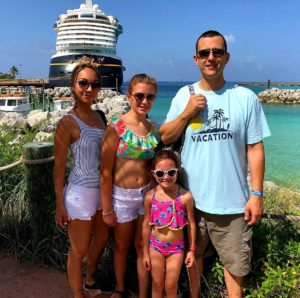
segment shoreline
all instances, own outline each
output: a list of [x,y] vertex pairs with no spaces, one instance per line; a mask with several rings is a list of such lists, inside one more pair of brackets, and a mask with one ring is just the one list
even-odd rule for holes
[[[48,78],[19,78],[15,79],[0,79],[0,87],[3,86],[7,86],[24,85],[28,86],[37,85],[40,87],[47,87],[48,85]],[[242,86],[269,86],[267,85],[274,86],[299,86],[300,88],[300,81],[298,82],[283,82],[271,81],[265,80],[267,81],[256,82],[258,81],[232,81]],[[157,80],[157,82],[162,83],[181,83],[194,82],[194,80],[190,81],[182,80],[184,81],[177,81],[175,80],[173,81]],[[124,81],[122,85],[128,85],[128,80]]]
[[244,86],[266,86],[270,85],[270,87],[283,86],[299,86],[300,89],[300,82],[269,82],[271,83],[265,82],[237,82],[239,85]]

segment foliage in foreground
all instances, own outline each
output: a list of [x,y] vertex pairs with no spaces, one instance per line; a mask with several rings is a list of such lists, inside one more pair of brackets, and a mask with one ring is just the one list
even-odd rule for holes
[[[244,287],[244,294],[246,298],[258,297],[300,297],[300,279],[300,224],[286,220],[264,220],[254,227],[252,271],[247,278]],[[64,271],[68,245],[66,232],[56,228],[37,245],[32,245],[32,230],[30,226],[30,215],[28,211],[28,200],[26,192],[26,184],[23,166],[18,166],[0,173],[0,239],[1,247],[22,261],[30,260],[36,263],[51,265]],[[300,215],[300,208],[299,203],[300,195],[283,189],[275,188],[268,192],[265,205],[267,213]],[[202,281],[202,287],[203,297],[226,297],[222,266],[217,257],[208,260]],[[23,144],[33,141],[34,133],[27,133],[21,143],[11,146],[5,145],[12,136],[4,134],[0,136],[0,154],[1,166],[11,163],[19,159]],[[111,284],[113,280],[112,267],[112,247],[111,242],[101,261],[100,267],[106,270],[100,270],[98,278]],[[136,289],[136,272],[133,254],[128,271],[128,284]],[[184,296],[187,296],[187,276],[183,275],[180,280],[180,289]],[[54,204],[50,207],[54,209]]]
[[[0,129],[0,165],[1,167],[9,165],[19,160],[23,152],[23,146],[24,144],[32,142],[34,138],[36,133],[35,131],[31,132],[28,129],[25,134],[19,135],[21,134],[9,132],[9,128],[3,125]],[[25,174],[23,166],[24,165],[20,165],[0,172],[0,208],[4,205],[6,201],[10,198],[11,194],[18,194],[18,184],[21,183],[24,178]],[[11,141],[19,139],[21,142],[13,142]]]

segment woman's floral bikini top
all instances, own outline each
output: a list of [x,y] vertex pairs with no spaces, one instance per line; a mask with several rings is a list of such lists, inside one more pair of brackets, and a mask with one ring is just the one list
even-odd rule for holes
[[153,225],[157,228],[162,228],[167,227],[173,230],[178,230],[183,228],[188,222],[187,212],[185,207],[181,200],[180,191],[180,187],[179,187],[177,196],[175,200],[165,201],[160,201],[155,198],[155,190],[150,205],[150,212],[149,225]]
[[141,160],[144,159],[149,159],[153,158],[155,152],[155,148],[159,142],[160,138],[159,137],[159,131],[155,124],[151,122],[151,130],[148,135],[142,136],[138,136],[134,134],[118,116],[114,116],[112,119],[112,123],[116,131],[116,132],[120,139],[117,150],[116,156],[118,157],[132,159],[137,159]]

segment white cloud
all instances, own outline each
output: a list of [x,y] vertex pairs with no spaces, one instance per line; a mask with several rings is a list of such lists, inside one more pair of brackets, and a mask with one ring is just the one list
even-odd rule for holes
[[224,35],[225,39],[228,44],[230,43],[234,43],[235,41],[235,36],[232,34],[228,34],[230,35]]

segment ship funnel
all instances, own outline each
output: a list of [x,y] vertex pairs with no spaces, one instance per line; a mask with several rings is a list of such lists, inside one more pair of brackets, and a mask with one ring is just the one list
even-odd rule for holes
[[93,4],[92,5],[92,0],[85,0],[86,9],[87,8],[92,8]]

